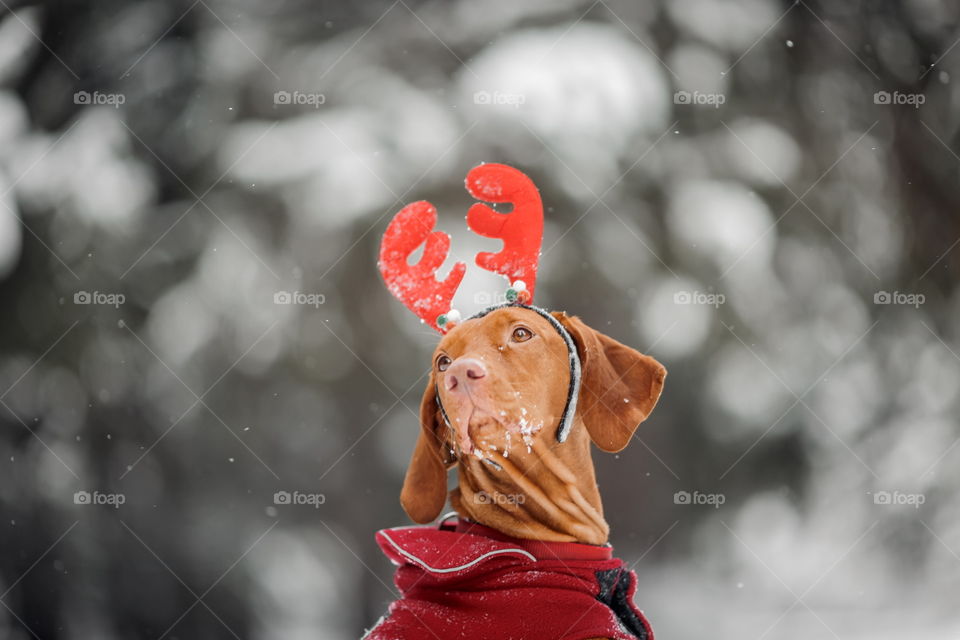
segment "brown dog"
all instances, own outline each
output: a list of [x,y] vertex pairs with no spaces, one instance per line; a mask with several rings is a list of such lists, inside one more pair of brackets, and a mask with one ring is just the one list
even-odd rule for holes
[[[507,215],[478,202],[466,214],[467,227],[481,236],[503,240],[499,253],[478,252],[476,266],[508,278],[507,304],[491,307],[464,321],[452,303],[467,266],[458,261],[442,280],[436,272],[448,256],[451,237],[436,229],[437,211],[425,200],[406,205],[390,222],[382,240],[378,266],[387,288],[425,323],[444,334],[434,354],[430,377],[420,408],[421,429],[404,482],[400,502],[413,521],[427,523],[438,517],[447,499],[447,472],[456,463],[460,481],[449,497],[459,517],[453,525],[446,517],[437,526],[387,528],[376,533],[377,544],[397,567],[394,580],[401,596],[366,636],[369,640],[415,640],[451,637],[652,640],[652,628],[634,602],[637,579],[630,566],[612,555],[591,456],[590,441],[606,452],[625,448],[640,422],[646,419],[660,396],[666,372],[658,362],[586,326],[580,319],[532,307],[543,229],[543,209],[538,190],[528,176],[507,165],[481,164],[467,173],[466,190],[480,201],[512,204]],[[422,244],[424,254],[414,263],[411,256]]]
[[601,545],[607,542],[609,528],[604,518],[590,452],[590,441],[606,452],[618,452],[628,444],[637,426],[649,416],[660,395],[667,371],[660,363],[588,327],[578,318],[559,312],[552,313],[576,344],[582,378],[569,436],[561,443],[556,434],[571,388],[568,345],[552,323],[530,308],[510,305],[462,323],[444,336],[435,350],[431,374],[420,406],[421,429],[401,493],[401,504],[412,519],[421,524],[437,518],[447,498],[446,472],[456,462],[460,485],[450,493],[451,504],[460,516],[516,538]]

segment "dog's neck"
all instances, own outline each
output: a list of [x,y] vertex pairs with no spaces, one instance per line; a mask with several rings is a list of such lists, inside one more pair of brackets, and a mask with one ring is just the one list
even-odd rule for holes
[[583,424],[575,424],[567,440],[563,444],[547,438],[535,438],[528,448],[525,444],[516,447],[504,457],[503,452],[492,452],[491,459],[497,466],[473,456],[462,458],[458,466],[459,486],[451,492],[451,503],[459,515],[517,538],[551,541],[603,544],[608,540],[609,528],[604,518],[590,453],[590,439]]

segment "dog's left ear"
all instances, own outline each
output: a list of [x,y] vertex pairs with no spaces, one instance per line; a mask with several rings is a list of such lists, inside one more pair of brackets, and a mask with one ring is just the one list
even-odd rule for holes
[[401,505],[412,520],[421,524],[429,523],[438,516],[447,498],[447,471],[453,464],[443,456],[448,447],[441,435],[441,416],[436,397],[435,375],[431,372],[421,401],[420,412],[421,429],[406,474],[400,497]]
[[576,412],[582,419],[594,443],[604,451],[617,452],[627,445],[636,429],[651,413],[659,398],[667,371],[659,362],[589,327],[577,317],[554,311],[553,316],[565,327],[575,341],[581,361],[582,379]]

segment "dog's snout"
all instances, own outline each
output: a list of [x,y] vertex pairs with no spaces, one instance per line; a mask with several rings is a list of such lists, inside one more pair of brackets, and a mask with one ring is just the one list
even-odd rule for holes
[[457,358],[448,368],[446,373],[445,384],[447,391],[459,388],[461,382],[481,379],[486,376],[487,371],[482,362],[474,358]]

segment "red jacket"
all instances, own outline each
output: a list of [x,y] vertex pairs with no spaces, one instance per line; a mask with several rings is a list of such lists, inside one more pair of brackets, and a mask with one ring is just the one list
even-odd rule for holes
[[509,538],[492,529],[462,520],[453,525],[402,527],[383,530],[375,534],[379,546],[397,567],[395,582],[403,597],[391,604],[387,613],[363,640],[447,640],[457,638],[520,640],[579,640],[597,638],[654,640],[650,625],[633,603],[637,576],[619,559],[612,557],[612,547],[573,543],[542,542]]

